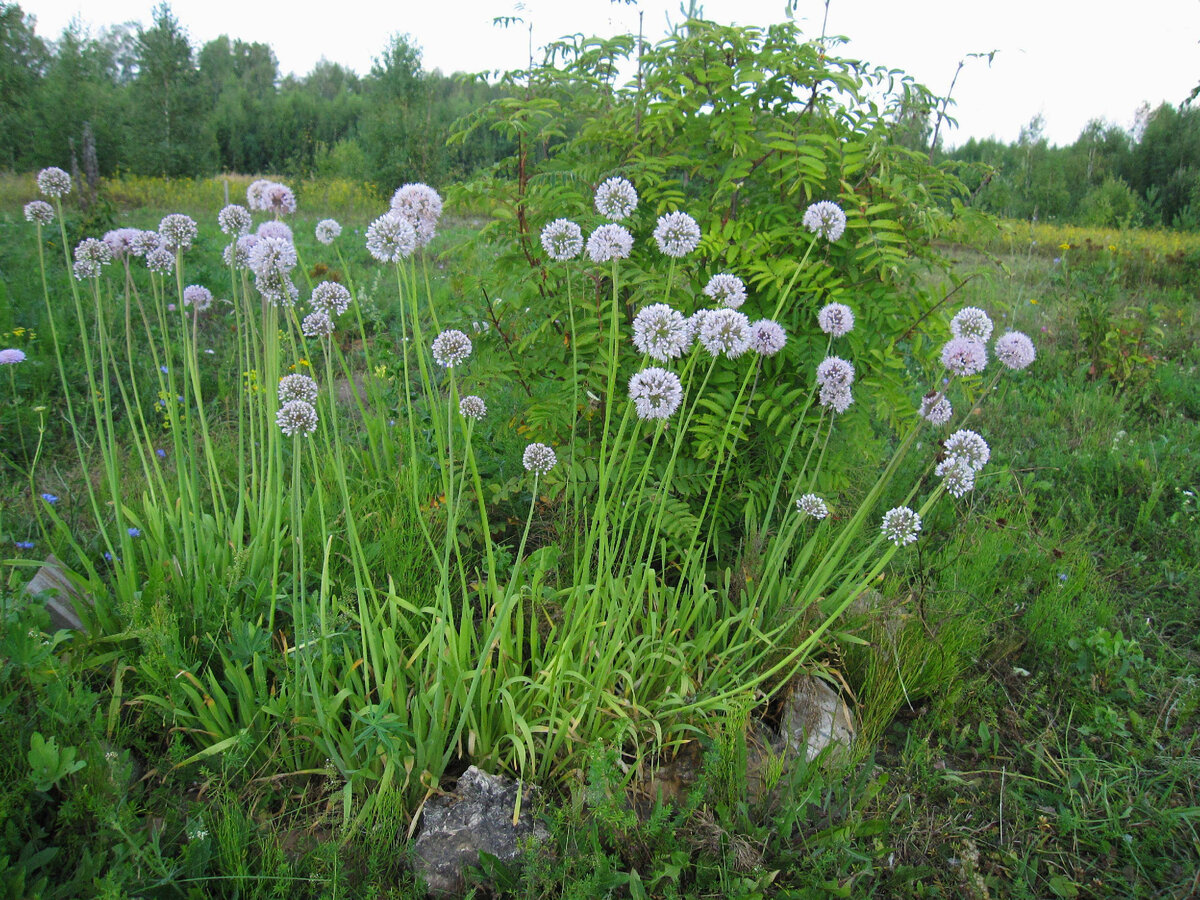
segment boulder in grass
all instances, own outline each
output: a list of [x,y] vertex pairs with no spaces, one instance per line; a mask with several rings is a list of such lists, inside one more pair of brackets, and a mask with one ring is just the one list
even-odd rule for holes
[[809,675],[801,675],[790,685],[784,703],[781,727],[785,758],[795,758],[804,753],[806,761],[811,761],[824,749],[832,745],[831,755],[850,749],[857,732],[854,717],[844,700],[828,683]]
[[77,610],[87,610],[94,606],[94,600],[89,596],[80,592],[67,576],[62,563],[54,555],[50,555],[24,588],[26,595],[45,595],[45,607],[50,616],[54,630],[65,629],[87,633],[87,625]]

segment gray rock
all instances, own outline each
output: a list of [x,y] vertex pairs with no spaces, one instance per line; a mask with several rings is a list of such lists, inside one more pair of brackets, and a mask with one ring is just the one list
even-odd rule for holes
[[796,756],[804,752],[806,760],[811,761],[828,746],[835,745],[831,753],[845,752],[851,746],[857,733],[853,715],[838,693],[824,681],[809,675],[801,675],[790,686],[784,705],[781,730],[785,745],[785,755]]
[[49,614],[54,629],[68,629],[87,633],[87,627],[77,610],[83,608],[89,608],[94,605],[94,600],[90,597],[80,593],[64,572],[62,564],[54,555],[50,555],[24,588],[25,594],[32,595],[48,592],[45,607]]
[[[488,775],[471,765],[460,777],[456,789],[452,794],[431,799],[424,807],[420,833],[413,846],[414,868],[425,881],[431,895],[441,897],[451,896],[461,893],[464,887],[463,870],[478,865],[481,850],[505,862],[516,859],[524,847],[544,841],[550,836],[544,825],[531,814],[531,801],[538,790],[505,777]],[[520,815],[513,824],[519,789],[521,798]]]

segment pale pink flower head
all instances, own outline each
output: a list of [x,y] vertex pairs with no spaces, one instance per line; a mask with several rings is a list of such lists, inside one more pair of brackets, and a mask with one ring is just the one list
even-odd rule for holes
[[747,317],[739,311],[727,308],[708,310],[700,320],[697,337],[701,345],[714,357],[724,354],[730,358],[737,358],[750,349],[751,336],[750,323]]
[[470,355],[472,351],[472,342],[464,332],[456,329],[447,329],[440,333],[433,341],[431,351],[434,360],[440,365],[451,368],[465,361]]
[[907,545],[916,541],[922,525],[920,515],[908,507],[898,507],[890,510],[884,515],[881,527],[883,534],[897,546]]
[[675,258],[682,258],[695,250],[700,243],[701,233],[699,226],[691,216],[683,212],[671,212],[659,217],[653,235],[660,251],[665,255]]
[[294,400],[302,400],[310,404],[315,404],[319,393],[318,386],[314,379],[306,375],[300,374],[290,374],[281,378],[277,390],[280,403],[285,404]]
[[786,335],[782,326],[772,320],[763,319],[752,323],[750,327],[750,348],[762,356],[770,357],[775,355],[782,350],[786,342]]
[[853,329],[855,322],[852,310],[844,304],[838,303],[829,303],[818,312],[818,324],[822,332],[834,337],[839,337],[848,333]]
[[331,245],[341,233],[342,229],[341,225],[335,220],[331,218],[320,220],[315,227],[315,236],[318,241],[324,245]]
[[417,247],[424,247],[434,238],[443,208],[443,201],[437,191],[424,183],[410,183],[402,186],[394,193],[390,206],[391,211],[403,216],[413,228]]
[[55,215],[53,207],[48,203],[42,200],[35,200],[28,203],[24,206],[24,216],[27,222],[34,223],[41,225],[48,225],[52,223]]
[[296,211],[296,199],[291,189],[281,183],[272,183],[262,192],[262,201],[264,210],[278,215],[290,215]]
[[633,239],[629,231],[622,226],[615,224],[606,224],[595,229],[589,238],[587,244],[587,252],[592,261],[596,263],[601,263],[629,257],[633,244]]
[[964,337],[954,337],[943,346],[941,353],[941,358],[943,365],[956,375],[965,376],[977,374],[983,371],[987,363],[987,353],[985,344],[972,338]]
[[942,478],[947,491],[956,498],[960,498],[973,489],[975,482],[975,470],[967,459],[957,456],[951,456],[941,461],[935,468],[935,475]]
[[637,350],[660,362],[681,357],[691,344],[692,337],[686,321],[682,314],[663,303],[654,303],[640,310],[633,320],[633,343]]
[[1021,370],[1030,365],[1036,359],[1036,352],[1032,341],[1022,332],[1010,331],[998,338],[994,345],[997,358],[1008,368],[1014,370]]
[[106,233],[102,239],[109,247],[114,260],[123,259],[132,253],[133,241],[140,234],[140,230],[126,227],[112,230]]
[[334,314],[341,315],[349,308],[351,297],[349,290],[338,282],[324,281],[317,285],[312,291],[311,302],[314,309],[322,310],[332,315]]
[[846,217],[844,212],[837,204],[830,201],[819,201],[808,206],[803,218],[803,225],[811,232],[818,235],[831,242],[837,241],[843,235],[846,225]]
[[284,435],[290,437],[294,436],[303,437],[311,435],[316,429],[318,422],[318,418],[316,410],[312,404],[300,399],[285,402],[277,412],[276,422]]
[[276,220],[269,220],[261,223],[256,230],[256,235],[260,238],[273,238],[283,240],[294,244],[294,236],[291,228],[283,222]]
[[158,232],[162,240],[169,250],[173,252],[182,252],[188,250],[199,232],[196,222],[188,216],[183,214],[169,214],[161,220]]
[[200,285],[188,285],[183,292],[183,305],[194,307],[197,312],[205,312],[211,308],[213,301],[213,295],[209,289]]
[[933,391],[923,396],[919,409],[919,415],[931,423],[938,426],[946,424],[952,417],[952,406],[941,392]]
[[567,261],[576,257],[581,253],[583,246],[582,232],[577,224],[564,218],[559,218],[549,223],[543,228],[540,238],[543,248],[549,257],[556,261]]
[[56,198],[61,197],[70,192],[72,184],[71,176],[59,167],[49,167],[40,171],[37,177],[37,183],[39,190],[43,195]]
[[78,280],[100,276],[103,266],[112,262],[113,255],[110,246],[103,241],[95,238],[86,238],[75,247],[74,254],[75,263],[73,269],[75,276]]
[[633,375],[629,382],[629,395],[635,406],[636,413],[641,420],[667,419],[677,411],[682,401],[683,393],[680,379],[673,373],[658,367],[649,367]]
[[246,208],[236,204],[231,204],[224,207],[218,214],[218,225],[223,233],[229,235],[241,235],[248,232],[251,224],[251,215]]
[[817,495],[812,493],[806,493],[797,499],[797,508],[801,513],[819,520],[826,518],[829,514],[828,504]]
[[952,434],[943,444],[945,452],[947,458],[959,458],[965,461],[974,471],[980,471],[990,458],[990,449],[987,443],[978,433],[966,429],[962,429]]
[[0,350],[0,365],[14,365],[24,361],[26,357],[25,353],[21,350],[16,348],[8,348]]
[[303,318],[301,325],[302,332],[306,337],[323,338],[328,337],[334,332],[334,324],[328,312],[321,310],[315,310]]
[[409,221],[399,213],[388,212],[373,221],[368,227],[366,237],[366,246],[372,257],[381,262],[397,262],[411,255],[417,247],[417,235]]
[[485,401],[480,397],[476,395],[466,395],[461,398],[459,404],[460,414],[465,418],[477,421],[481,420],[485,417],[487,410]]
[[734,275],[727,273],[719,273],[712,276],[703,290],[704,294],[712,299],[718,306],[733,309],[738,309],[744,304],[747,294],[744,284],[741,279]]
[[529,444],[524,451],[522,461],[525,469],[539,475],[548,473],[557,463],[557,458],[553,449],[546,444],[534,442]]
[[993,330],[993,324],[989,316],[982,310],[976,307],[965,307],[954,316],[950,323],[950,329],[953,336],[970,338],[985,343],[989,340]]
[[595,195],[595,207],[601,215],[613,221],[621,221],[631,215],[638,205],[638,195],[632,184],[628,180],[618,177],[612,177],[605,180],[597,189]]

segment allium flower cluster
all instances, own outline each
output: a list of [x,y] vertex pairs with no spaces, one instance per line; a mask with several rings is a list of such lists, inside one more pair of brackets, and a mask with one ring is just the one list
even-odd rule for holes
[[969,337],[952,337],[943,347],[941,353],[941,362],[956,375],[965,376],[976,374],[983,371],[987,363],[987,355],[986,346],[982,343]]
[[313,290],[310,302],[315,310],[322,310],[331,315],[335,314],[340,315],[346,312],[351,302],[351,295],[347,288],[337,282],[325,281],[317,285]]
[[334,332],[334,324],[327,311],[321,310],[316,310],[305,316],[301,323],[301,330],[305,337],[322,338],[328,337]]
[[213,295],[209,289],[200,285],[190,285],[184,288],[182,298],[184,306],[192,306],[199,312],[204,312],[210,309],[213,301]]
[[54,211],[52,206],[48,203],[42,200],[35,200],[28,203],[24,206],[24,216],[27,222],[34,223],[41,225],[48,225],[52,223],[54,219]]
[[250,269],[250,253],[259,240],[256,235],[248,234],[241,236],[224,248],[222,257],[226,265],[236,269]]
[[341,233],[343,227],[335,220],[330,218],[319,221],[315,228],[315,237],[322,245],[331,245]]
[[22,350],[15,348],[7,348],[0,351],[0,365],[12,365],[22,362],[26,359],[26,355]]
[[890,510],[884,514],[881,527],[883,534],[897,546],[902,546],[915,542],[921,529],[921,519],[918,513],[907,507],[898,507]]
[[541,232],[541,243],[548,256],[555,261],[565,261],[576,258],[582,251],[583,243],[581,230],[577,224],[564,218],[559,218],[546,225]]
[[162,246],[162,242],[157,232],[148,230],[141,230],[131,240],[130,252],[135,256],[144,258],[150,253]]
[[826,518],[829,514],[828,506],[824,500],[818,496],[812,493],[806,493],[797,500],[797,509],[802,513],[819,520]]
[[265,211],[271,212],[277,215],[290,214],[294,213],[296,209],[296,202],[295,197],[291,189],[280,183],[270,183],[262,193],[262,200]]
[[782,350],[786,342],[786,335],[783,328],[777,323],[768,319],[762,319],[750,324],[750,348],[762,356],[770,357],[775,355]]
[[388,212],[373,221],[368,227],[366,237],[366,246],[372,257],[381,262],[398,262],[412,254],[417,245],[417,236],[412,226],[406,218],[398,213]]
[[112,262],[112,250],[104,241],[94,238],[86,238],[75,247],[74,254],[75,263],[73,269],[75,276],[78,280],[99,276],[103,266]]
[[656,360],[663,362],[682,356],[691,344],[692,337],[687,321],[682,314],[663,303],[654,303],[640,310],[633,320],[633,342],[636,349]]
[[699,320],[698,341],[713,356],[718,356],[723,353],[730,358],[737,358],[749,349],[751,338],[750,323],[747,317],[740,312],[732,309],[724,308],[709,311]]
[[101,239],[109,246],[113,259],[122,259],[132,253],[134,240],[141,233],[139,229],[127,228],[120,228],[107,232]]
[[269,220],[260,224],[256,230],[256,234],[260,239],[265,238],[274,238],[287,241],[294,244],[294,236],[290,227],[281,221],[275,220]]
[[291,281],[290,274],[298,262],[296,250],[290,241],[274,238],[259,238],[247,255],[249,267],[254,273],[256,289],[268,300],[277,306],[293,306],[298,296],[298,290]]
[[984,439],[974,431],[963,429],[952,434],[943,444],[947,459],[956,458],[962,459],[975,471],[980,471],[990,458],[990,448]]
[[545,474],[551,470],[557,463],[556,454],[552,448],[544,444],[535,442],[528,445],[523,454],[523,465],[525,469],[538,475]]
[[993,324],[989,316],[982,310],[976,307],[965,307],[954,316],[950,323],[950,329],[953,336],[973,339],[985,343],[989,340],[993,330]]
[[834,337],[844,336],[853,329],[855,322],[852,310],[844,304],[838,303],[829,303],[818,312],[818,324],[822,332]]
[[459,404],[459,409],[460,413],[463,417],[477,421],[482,420],[486,414],[487,408],[483,399],[475,395],[466,395],[461,398]]
[[175,256],[165,245],[159,245],[145,254],[146,267],[152,272],[166,274],[173,271],[175,263]]
[[51,197],[61,197],[70,192],[72,184],[71,177],[61,168],[49,167],[40,171],[37,177],[38,190],[44,195]]
[[437,191],[423,183],[410,183],[402,186],[394,193],[390,206],[391,211],[400,215],[408,222],[413,229],[417,247],[424,247],[434,238],[443,208],[443,201]]
[[248,232],[251,224],[251,215],[245,207],[235,204],[231,204],[224,207],[218,214],[218,224],[223,234],[239,236]]
[[1010,331],[998,338],[994,346],[997,357],[1003,365],[1013,370],[1020,370],[1025,368],[1035,360],[1036,352],[1032,341],[1022,332]]
[[633,239],[629,231],[622,226],[614,224],[606,224],[595,229],[587,241],[587,252],[591,260],[596,263],[601,263],[617,259],[623,259],[628,257],[632,249]]
[[262,211],[266,210],[264,197],[266,189],[273,182],[263,179],[252,182],[247,188],[247,204],[250,210]]
[[594,197],[596,210],[603,216],[614,221],[620,221],[628,217],[637,208],[638,196],[632,184],[624,178],[612,177],[602,182],[597,189]]
[[972,466],[964,457],[954,456],[945,459],[936,466],[935,473],[938,477],[942,477],[947,491],[957,498],[961,498],[965,494],[973,489],[975,481],[975,470]]
[[934,425],[939,426],[946,424],[952,418],[952,406],[942,393],[933,391],[923,396],[919,409],[919,415]]
[[315,404],[318,396],[318,385],[311,377],[300,374],[291,374],[281,378],[278,387],[278,398],[281,404],[286,404],[294,400],[300,400],[310,404]]
[[727,273],[720,273],[711,277],[702,292],[712,299],[718,307],[737,309],[741,307],[746,300],[747,294],[745,287],[741,279],[734,275]]
[[653,235],[662,254],[675,258],[682,258],[695,250],[699,243],[701,236],[700,227],[691,216],[683,212],[671,212],[659,217]]
[[852,364],[838,357],[828,357],[817,366],[816,378],[819,388],[819,401],[821,405],[829,408],[838,414],[844,413],[852,403],[851,386],[854,380],[855,374]]
[[843,235],[846,225],[846,216],[842,209],[836,204],[830,201],[819,201],[808,206],[801,223],[811,232],[817,234],[831,242],[837,241]]
[[677,411],[682,401],[683,393],[680,379],[673,373],[658,367],[650,367],[633,375],[629,382],[629,395],[635,406],[636,413],[641,420],[666,419]]
[[276,422],[285,436],[309,436],[316,430],[318,419],[316,411],[313,405],[303,400],[297,399],[286,402],[282,405],[277,413]]
[[169,214],[161,220],[158,233],[163,243],[173,252],[182,252],[188,250],[199,232],[196,222],[185,214]]
[[438,364],[448,368],[452,367],[462,362],[469,357],[472,351],[472,343],[468,336],[462,331],[455,329],[449,329],[440,333],[434,340],[431,348],[432,356]]

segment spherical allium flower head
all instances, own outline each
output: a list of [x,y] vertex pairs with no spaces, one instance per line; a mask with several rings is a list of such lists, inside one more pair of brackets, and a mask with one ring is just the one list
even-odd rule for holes
[[691,334],[686,321],[682,314],[663,303],[655,303],[648,306],[639,311],[633,322],[633,343],[637,350],[656,360],[664,362],[682,356],[691,343]]
[[249,252],[258,241],[257,235],[243,235],[224,248],[222,256],[224,263],[232,268],[239,269],[249,269]]
[[223,233],[229,235],[241,235],[247,233],[251,224],[251,215],[245,207],[235,204],[231,204],[224,207],[218,214],[218,225]]
[[838,240],[844,232],[846,225],[846,217],[844,212],[837,204],[830,201],[819,201],[808,206],[803,218],[803,225],[811,232],[819,235],[829,241],[834,242]]
[[797,509],[802,513],[819,520],[826,518],[829,514],[829,510],[825,501],[813,493],[806,493],[797,500]]
[[372,257],[381,262],[397,262],[413,253],[417,245],[417,236],[412,226],[404,216],[394,212],[388,212],[373,221],[368,227],[366,237],[366,246]]
[[15,348],[7,348],[0,351],[0,365],[12,365],[22,362],[26,359],[26,355],[22,350]]
[[931,423],[938,426],[943,425],[950,421],[953,413],[951,405],[942,393],[933,391],[923,396],[919,409],[919,415]]
[[844,304],[838,303],[829,303],[818,312],[818,324],[822,332],[834,337],[839,337],[848,333],[853,329],[855,322],[852,310]]
[[881,528],[885,536],[898,546],[902,546],[915,542],[921,529],[921,519],[919,514],[907,507],[896,507],[884,514]]
[[37,177],[37,183],[39,190],[43,195],[51,197],[61,197],[70,192],[72,184],[71,177],[61,168],[49,167],[40,171]]
[[627,258],[632,250],[633,240],[632,235],[622,226],[614,224],[607,224],[599,227],[592,233],[587,242],[587,252],[592,261],[598,263]]
[[347,288],[337,282],[323,281],[312,290],[311,303],[314,309],[324,311],[332,315],[335,314],[340,315],[346,312],[351,302],[351,295]]
[[699,243],[701,236],[700,227],[691,216],[682,212],[671,212],[659,217],[653,235],[661,252],[669,257],[682,258],[695,250]]
[[196,222],[185,214],[169,214],[161,220],[158,232],[162,240],[172,252],[182,252],[188,250],[199,232]]
[[468,336],[462,331],[455,329],[449,329],[440,333],[434,340],[431,348],[432,356],[437,363],[445,367],[452,367],[464,361],[472,353],[472,343]]
[[941,353],[941,359],[944,365],[956,375],[965,376],[976,374],[983,371],[987,363],[986,345],[976,340],[965,337],[952,337],[943,347]]
[[943,445],[947,458],[960,458],[967,462],[975,471],[980,471],[990,458],[990,448],[984,439],[974,431],[964,429],[955,432],[945,441]]
[[528,445],[525,449],[523,455],[523,465],[525,469],[539,475],[548,473],[557,463],[556,454],[552,448],[544,444],[535,442]]
[[773,356],[782,350],[786,342],[786,335],[783,328],[777,323],[768,319],[762,319],[750,324],[750,348],[762,356]]
[[94,238],[86,238],[75,247],[74,254],[75,262],[74,269],[75,277],[80,280],[99,276],[103,266],[112,262],[112,251],[108,244],[101,240]]
[[816,380],[821,387],[838,388],[850,388],[856,375],[852,364],[838,357],[832,356],[822,361],[818,366],[816,372]]
[[565,261],[575,258],[582,252],[583,242],[581,230],[577,224],[564,218],[559,218],[546,225],[541,232],[541,243],[548,256],[555,261]]
[[699,323],[698,339],[703,347],[714,357],[723,353],[730,358],[736,358],[750,348],[750,324],[748,318],[737,310],[723,308],[707,311]]
[[287,186],[277,183],[271,183],[262,193],[263,209],[277,215],[294,213],[296,209],[296,201],[293,192]]
[[35,223],[41,225],[48,225],[52,223],[54,219],[54,211],[52,206],[48,203],[42,200],[35,200],[28,203],[24,206],[24,215],[27,222]]
[[976,307],[965,307],[954,316],[950,323],[950,329],[953,336],[970,338],[985,343],[989,340],[993,330],[993,324],[987,313]]
[[477,421],[481,420],[486,415],[487,409],[486,405],[483,399],[475,395],[466,395],[460,399],[459,406],[460,413],[463,417]]
[[318,421],[317,413],[313,405],[303,400],[298,399],[289,401],[283,404],[278,411],[276,421],[282,432],[286,436],[307,436],[312,434],[316,429]]
[[256,231],[258,238],[274,238],[287,241],[294,244],[294,236],[291,228],[281,221],[275,220],[269,220],[260,224]]
[[213,302],[213,296],[210,290],[204,286],[196,285],[190,285],[184,288],[182,299],[184,306],[192,306],[199,312],[204,312],[210,309]]
[[265,210],[264,199],[265,192],[272,182],[265,179],[260,179],[251,183],[247,188],[247,204],[251,210],[256,210],[261,211]]
[[998,338],[994,346],[997,357],[1007,368],[1014,370],[1020,370],[1025,368],[1035,360],[1036,352],[1032,341],[1022,332],[1010,331]]
[[390,206],[391,210],[405,218],[413,228],[417,247],[424,247],[434,238],[443,208],[443,201],[437,191],[424,183],[409,183],[400,187],[393,196]]
[[595,192],[595,207],[602,216],[614,221],[620,221],[628,217],[637,208],[638,196],[632,184],[624,178],[612,177],[602,182]]
[[830,385],[820,386],[819,395],[819,403],[823,406],[829,408],[836,414],[843,414],[853,402],[851,389],[847,386]]
[[301,324],[301,329],[304,336],[321,338],[330,336],[334,330],[334,324],[328,313],[323,310],[317,310],[304,317]]
[[120,228],[107,232],[101,239],[108,245],[114,259],[123,259],[132,252],[134,239],[141,233],[138,229],[128,228]]
[[315,237],[321,244],[328,245],[332,244],[336,238],[340,236],[342,229],[341,225],[334,219],[328,218],[318,222],[315,228]]
[[975,481],[975,470],[965,458],[957,456],[953,456],[945,459],[936,466],[935,473],[938,477],[942,477],[947,491],[958,499],[965,494],[973,489]]
[[746,300],[747,294],[744,284],[741,279],[734,275],[727,273],[720,273],[711,277],[702,292],[709,297],[720,307],[735,309],[740,308]]
[[682,402],[683,394],[680,379],[673,373],[659,367],[650,367],[633,375],[629,382],[629,395],[635,406],[636,413],[640,419],[666,419],[676,412]]
[[281,378],[278,387],[278,399],[281,404],[286,404],[294,400],[300,400],[310,404],[316,404],[319,390],[316,381],[307,375],[299,374],[291,374]]
[[175,261],[175,256],[166,246],[161,245],[145,254],[146,267],[151,271],[162,274],[170,273],[174,269]]
[[132,237],[131,241],[130,252],[135,256],[144,258],[148,254],[162,246],[162,240],[156,231],[142,230]]
[[290,274],[297,263],[298,257],[293,244],[289,241],[278,238],[259,238],[248,253],[249,268],[254,272],[256,289],[267,299],[275,305],[290,306],[294,304],[299,291],[291,281]]

